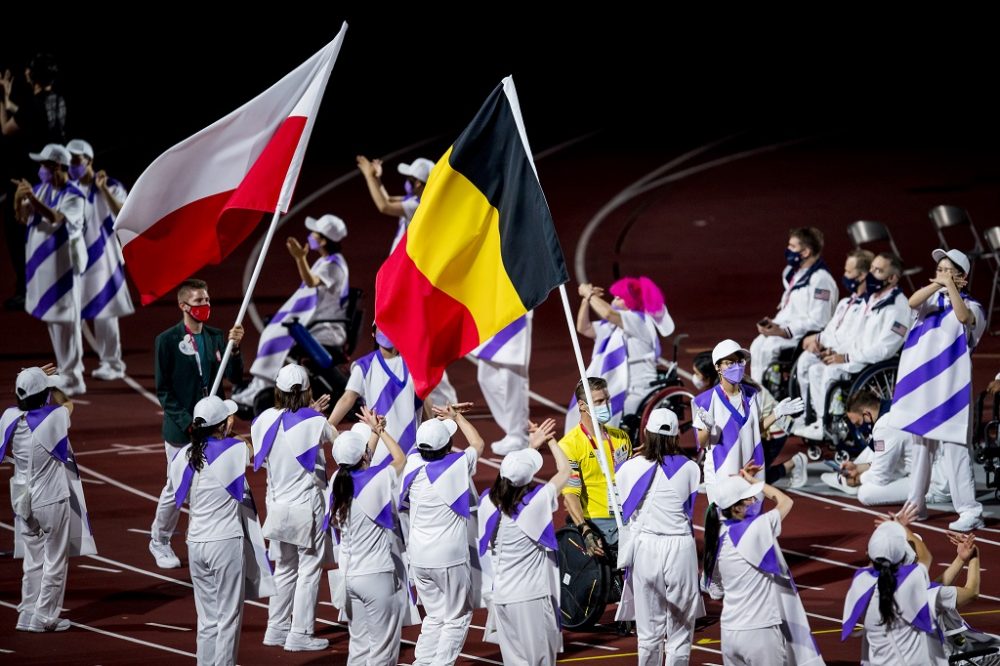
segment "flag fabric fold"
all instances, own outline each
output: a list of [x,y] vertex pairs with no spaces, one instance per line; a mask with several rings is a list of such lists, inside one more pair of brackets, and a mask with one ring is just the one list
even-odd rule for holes
[[323,94],[348,26],[345,22],[334,40],[267,90],[223,118],[163,153],[140,176],[114,224],[122,245],[128,271],[140,293],[143,305],[148,304],[206,265],[220,262],[251,233],[266,212],[287,211]]
[[415,215],[405,235],[376,276],[376,323],[393,342],[406,360],[419,396],[424,399],[439,381],[447,364],[467,354],[542,302],[553,288],[568,281],[568,274],[552,218],[539,182],[524,129],[513,79],[506,77],[491,94],[469,125],[433,168]]

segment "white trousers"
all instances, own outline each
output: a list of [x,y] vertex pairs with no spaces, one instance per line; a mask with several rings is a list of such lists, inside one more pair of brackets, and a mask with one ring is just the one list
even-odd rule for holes
[[895,479],[887,484],[878,484],[862,482],[858,489],[857,497],[859,502],[867,506],[895,504],[902,504],[906,501],[910,494],[912,483],[910,476],[906,476]]
[[723,655],[723,662],[725,666],[784,666],[786,662],[786,649],[785,640],[778,625],[765,628],[748,630],[729,630],[723,628],[721,634],[721,648]]
[[638,644],[638,664],[646,666],[680,666],[688,664],[697,613],[694,609],[700,606],[697,547],[692,536],[669,536],[641,534],[635,536],[635,555],[631,572],[634,596],[636,629]]
[[948,485],[955,512],[959,514],[971,513],[982,515],[982,504],[976,500],[975,485],[969,448],[966,444],[947,442],[917,437],[915,445],[911,476],[913,480],[908,502],[918,507],[922,513],[926,507],[925,498],[930,486],[935,453],[940,450],[942,455],[938,463],[941,472]]
[[444,406],[458,401],[456,390],[450,383],[447,373],[444,372],[440,381],[435,387],[428,398],[432,405]]
[[[175,505],[175,490],[168,474],[165,484],[161,492],[151,529],[151,541],[169,542],[175,530],[181,512]],[[168,464],[184,445],[176,445],[164,441],[166,457]]]
[[272,542],[272,552],[277,551],[273,578],[277,592],[269,598],[268,628],[310,635],[314,634],[315,615],[317,599],[322,571],[322,556],[315,549],[279,542]]
[[551,597],[546,596],[528,601],[495,605],[492,610],[496,621],[497,635],[503,663],[522,666],[550,666],[555,664],[558,651],[560,647],[560,629],[558,625]]
[[238,654],[240,633],[244,604],[244,557],[242,536],[210,542],[187,542],[189,557],[189,568],[194,589],[194,595],[197,614],[197,662],[199,666],[231,666],[236,664]]
[[346,577],[346,583],[350,641],[347,666],[397,666],[403,617],[397,594],[400,584],[393,571],[373,574]]
[[817,419],[821,422],[825,415],[826,403],[826,395],[835,383],[850,376],[852,368],[850,364],[841,364],[827,365],[815,354],[811,352],[803,352],[798,358],[796,370],[801,396],[807,397],[813,407]]
[[96,343],[96,351],[102,364],[107,364],[114,370],[123,372],[125,368],[122,358],[119,322],[118,317],[98,318],[91,322]]
[[529,380],[527,375],[512,370],[506,366],[495,365],[486,361],[479,361],[477,375],[480,388],[494,420],[507,435],[522,438],[527,445],[527,425],[529,418]]
[[471,571],[469,562],[458,565],[442,568],[432,568],[412,567],[413,577],[412,581],[416,588],[418,597],[426,613],[422,623],[421,632],[414,651],[414,666],[441,666],[455,663],[464,644],[472,616],[471,589]]
[[55,356],[59,374],[66,382],[66,386],[75,386],[80,387],[84,386],[83,363],[82,358],[83,354],[82,331],[80,321],[71,322],[52,322],[46,323]]
[[31,516],[21,526],[20,537],[23,541],[24,551],[21,601],[17,610],[35,614],[41,622],[47,624],[57,619],[60,615],[65,593],[68,565],[69,535],[69,500],[64,500],[32,509]]
[[764,374],[770,364],[775,360],[782,349],[797,346],[799,338],[786,339],[778,336],[768,336],[758,335],[752,342],[749,350],[751,354],[751,363],[750,372],[752,379],[759,383],[761,382]]

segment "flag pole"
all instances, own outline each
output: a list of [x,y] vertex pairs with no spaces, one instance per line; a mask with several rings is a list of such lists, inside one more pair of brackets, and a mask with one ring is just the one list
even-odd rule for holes
[[616,522],[620,531],[623,526],[623,522],[620,511],[617,488],[611,477],[611,470],[604,447],[602,429],[596,418],[592,393],[587,376],[575,323],[571,310],[565,284],[560,284],[559,289],[580,375],[584,389],[589,412],[591,417],[591,425],[597,441],[597,456],[607,485],[611,508]]
[[[240,309],[235,322],[234,326],[241,325],[249,307],[253,292],[261,272],[266,255],[278,226],[278,221],[281,213],[282,203],[279,196],[279,202],[273,214],[272,219],[264,239]],[[232,355],[233,341],[229,339],[209,395],[216,395],[221,385],[222,380],[229,361]]]

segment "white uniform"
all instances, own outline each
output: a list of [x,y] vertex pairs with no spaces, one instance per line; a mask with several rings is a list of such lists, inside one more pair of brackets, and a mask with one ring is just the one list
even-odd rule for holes
[[871,466],[860,475],[860,484],[857,497],[861,503],[868,506],[888,504],[903,504],[909,495],[911,484],[910,474],[914,452],[914,436],[889,425],[888,418],[883,417],[876,422],[872,431],[872,446],[864,450],[854,462],[858,464],[867,463]]
[[758,335],[752,342],[749,350],[751,354],[751,378],[760,383],[767,368],[775,360],[782,349],[795,346],[808,332],[822,330],[832,317],[835,300],[838,290],[838,285],[821,259],[806,269],[786,268],[781,276],[784,292],[777,313],[772,319],[773,323],[784,328],[791,334],[790,338]]
[[[106,198],[92,181],[89,187],[76,183],[85,196],[84,218],[85,222],[83,236],[87,250],[87,265],[82,277],[81,319],[93,321],[97,352],[102,365],[118,372],[124,372],[125,366],[121,357],[121,345],[118,318],[130,315],[135,311],[125,280],[124,261],[120,244],[113,230],[115,215]],[[109,178],[106,185],[114,198],[123,204],[128,193],[121,183]]]
[[9,453],[14,458],[14,471],[11,486],[15,528],[15,557],[23,557],[22,596],[17,609],[28,621],[32,615],[44,626],[59,619],[65,592],[69,556],[96,554],[78,471],[68,438],[69,410],[53,405],[27,412],[14,408],[7,409],[0,419],[0,461]]
[[270,548],[275,564],[274,576],[276,592],[269,600],[268,629],[277,634],[290,632],[311,636],[314,632],[315,610],[326,546],[327,533],[322,528],[326,509],[323,492],[327,484],[323,444],[333,440],[332,429],[322,414],[306,408],[293,412],[271,408],[262,413],[252,424],[251,434],[255,452],[254,465],[257,470],[267,461],[267,519],[263,528],[263,535],[270,539]]
[[504,430],[507,441],[516,442],[522,448],[527,446],[528,440],[526,431],[529,418],[529,382],[528,373],[531,351],[531,336],[533,312],[529,312],[506,327],[471,353],[478,358],[477,380],[494,420]]
[[[956,355],[949,352],[959,340],[951,342],[952,330],[963,325],[955,319],[947,293],[943,290],[931,297],[916,310],[916,320],[904,345],[890,416],[893,425],[917,434],[912,473],[913,482],[908,500],[922,512],[925,507],[925,497],[929,488],[934,457],[938,447],[942,449],[941,468],[948,484],[955,511],[960,514],[982,515],[982,505],[975,499],[975,484],[970,456],[972,387],[971,380],[971,353],[985,330],[986,316],[981,305],[969,297],[964,300],[976,319],[971,325],[965,325],[966,352]],[[947,396],[939,396],[942,386],[967,383],[967,398],[946,390]],[[949,364],[943,370],[927,371],[926,356],[939,360],[944,358]],[[953,406],[939,417],[934,415],[949,405]],[[920,418],[913,420],[914,412],[919,412]]]
[[400,202],[403,209],[404,214],[398,218],[398,223],[397,232],[392,242],[390,250],[390,254],[394,251],[405,234],[412,219],[419,205],[420,201],[419,197],[413,195],[409,195]]
[[534,666],[547,666],[555,663],[557,654],[563,650],[559,619],[560,607],[560,590],[557,543],[552,518],[558,507],[556,488],[547,482],[527,492],[513,517],[501,513],[489,500],[489,489],[482,494],[479,517],[479,553],[487,558],[493,575],[490,607],[483,641],[498,643],[504,663]]
[[[387,418],[387,431],[397,442],[404,453],[408,453],[415,442],[416,430],[420,420],[422,404],[416,396],[412,379],[401,355],[385,359],[380,349],[356,360],[352,365],[346,389],[360,395],[370,409]],[[371,466],[376,467],[387,464],[390,457],[387,447],[380,441],[373,455]]]
[[[672,666],[688,664],[696,619],[704,615],[704,607],[698,585],[698,556],[691,525],[694,503],[700,480],[700,471],[696,463],[683,456],[670,456],[660,464],[638,457],[625,462],[615,475],[621,495],[626,498],[622,506],[623,518],[626,522],[630,545],[626,546],[619,540],[619,567],[628,567],[629,575],[621,606],[625,607],[627,596],[634,599],[634,616],[638,641],[638,663],[647,666]],[[615,619],[631,619],[621,614]]]
[[[825,365],[818,354],[804,350],[797,360],[795,369],[801,395],[811,403],[818,419],[822,420],[825,410],[825,395],[830,386],[839,379],[847,375],[843,363],[832,366]],[[818,342],[825,348],[831,349],[839,353],[844,353],[852,338],[858,334],[862,328],[866,302],[864,297],[853,294],[838,302],[832,317],[825,327],[818,335]]]
[[420,666],[454,664],[463,646],[472,616],[473,600],[468,521],[470,517],[470,493],[476,493],[470,479],[476,468],[478,456],[475,450],[468,448],[464,452],[447,454],[443,459],[425,463],[418,452],[410,456],[404,469],[401,506],[408,501],[410,514],[407,550],[418,596],[426,612],[414,654],[414,664]]
[[[737,473],[750,460],[763,467],[764,455],[760,432],[761,410],[761,397],[756,390],[741,383],[739,393],[731,399],[719,384],[695,397],[694,404],[713,415],[715,426],[709,436],[708,448],[703,467],[706,492],[710,502],[715,502],[715,485],[717,478],[724,478]],[[692,427],[703,431],[706,426],[695,413]],[[758,475],[759,481],[764,479],[763,468]]]
[[66,378],[65,388],[80,391],[84,389],[80,316],[81,282],[75,272],[69,246],[70,235],[82,234],[84,222],[85,197],[73,184],[68,183],[58,192],[51,184],[36,185],[34,191],[37,198],[65,217],[65,221],[55,226],[38,214],[33,215],[28,225],[26,245],[26,312],[47,323],[60,375]]

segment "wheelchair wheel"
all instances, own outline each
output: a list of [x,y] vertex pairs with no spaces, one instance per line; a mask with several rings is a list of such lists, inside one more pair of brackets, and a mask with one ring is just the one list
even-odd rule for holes
[[[692,407],[694,394],[683,386],[671,386],[662,389],[646,399],[641,407],[641,419],[639,431],[644,430],[650,414],[655,408],[668,408],[677,415],[681,436],[692,429],[693,419]],[[682,439],[682,447],[691,449],[692,455],[697,448],[696,443],[686,445]]]
[[858,374],[847,392],[847,398],[862,390],[868,390],[872,392],[881,400],[891,400],[895,385],[898,366],[898,359],[893,359],[871,365]]
[[611,585],[611,567],[601,558],[590,557],[585,550],[580,532],[574,527],[568,526],[557,531],[556,536],[559,547],[559,561],[561,592],[560,598],[562,627],[568,629],[588,629],[598,622],[606,607]]

